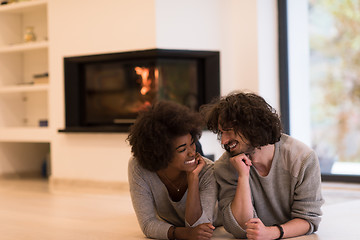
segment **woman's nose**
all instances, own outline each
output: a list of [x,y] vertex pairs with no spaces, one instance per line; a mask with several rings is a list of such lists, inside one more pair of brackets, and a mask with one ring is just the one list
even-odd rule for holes
[[193,147],[192,145],[188,153],[189,156],[195,156],[196,150],[196,148],[195,143]]

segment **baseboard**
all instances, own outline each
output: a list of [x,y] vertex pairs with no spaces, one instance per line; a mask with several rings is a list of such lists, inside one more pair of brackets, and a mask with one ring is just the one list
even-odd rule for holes
[[42,178],[42,174],[39,172],[35,172],[35,171],[33,172],[20,172],[2,173],[0,175],[0,179],[20,179],[37,178]]
[[72,191],[91,192],[96,191],[94,192],[115,193],[120,193],[125,191],[129,192],[129,187],[127,182],[115,182],[87,180],[79,179],[61,179],[57,178],[49,177],[49,187],[51,191]]

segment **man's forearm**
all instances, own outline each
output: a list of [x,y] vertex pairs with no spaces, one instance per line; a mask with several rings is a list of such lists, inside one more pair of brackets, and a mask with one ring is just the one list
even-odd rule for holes
[[281,225],[284,231],[284,233],[283,238],[287,238],[299,236],[304,235],[310,230],[310,223],[306,220],[299,218],[295,218]]
[[246,177],[239,177],[235,195],[233,200],[231,204],[231,210],[233,214],[233,215],[240,226],[244,229],[245,229],[245,223],[250,219],[253,217],[253,208],[251,200],[251,192],[249,183],[249,179]]

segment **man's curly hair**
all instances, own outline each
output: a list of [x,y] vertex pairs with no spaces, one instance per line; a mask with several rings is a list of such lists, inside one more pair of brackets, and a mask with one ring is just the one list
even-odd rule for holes
[[253,93],[235,92],[219,99],[215,99],[209,104],[201,106],[200,111],[203,115],[207,124],[208,129],[217,134],[219,134],[219,125],[224,129],[234,128],[235,133],[241,133],[250,143],[254,147],[259,147],[278,142],[280,140],[282,129],[279,117],[274,109],[261,97]]
[[204,124],[202,117],[199,113],[191,110],[185,106],[174,102],[162,100],[149,107],[144,111],[139,112],[139,114],[135,122],[131,127],[127,140],[130,144],[133,155],[138,161],[141,166],[146,169],[153,172],[166,168],[173,158],[174,150],[172,144],[175,138],[189,134],[193,137],[194,141],[196,141],[200,138],[202,128]]

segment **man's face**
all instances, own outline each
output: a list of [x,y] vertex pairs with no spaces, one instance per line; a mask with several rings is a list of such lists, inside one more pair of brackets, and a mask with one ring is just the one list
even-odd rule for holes
[[248,154],[252,153],[254,151],[254,147],[252,147],[249,143],[247,139],[239,133],[236,133],[233,128],[227,128],[223,129],[220,123],[218,127],[219,131],[219,135],[221,142],[221,143],[224,147],[224,149],[230,153],[232,157],[233,156],[243,153]]

